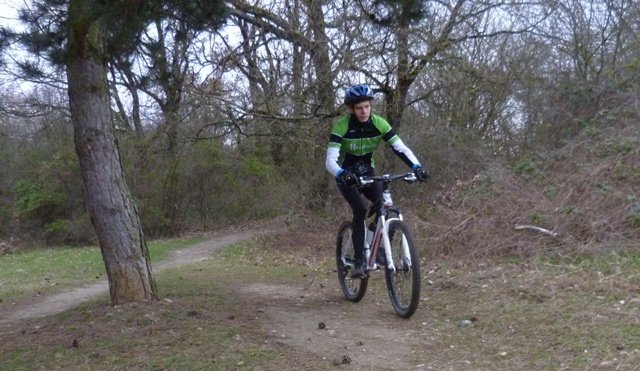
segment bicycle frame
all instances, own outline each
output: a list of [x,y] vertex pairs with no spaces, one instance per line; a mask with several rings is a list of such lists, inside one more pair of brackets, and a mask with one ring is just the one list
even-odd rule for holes
[[[390,222],[394,220],[404,221],[400,209],[387,205],[383,205],[380,211],[380,215],[377,222],[376,229],[371,245],[368,250],[368,256],[365,257],[367,262],[367,270],[373,270],[377,269],[377,265],[376,261],[377,252],[380,247],[380,241],[382,241],[382,246],[384,250],[386,260],[387,268],[395,272],[396,269],[391,252],[391,244],[388,233],[388,227]],[[402,237],[402,252],[405,258],[408,268],[412,264],[409,252],[408,243],[404,234]],[[414,174],[406,174],[395,179],[391,178],[386,179],[384,190],[388,189],[387,183],[403,177],[409,181],[416,181],[410,177]],[[361,184],[366,184],[375,181],[367,178],[360,178]],[[393,211],[398,217],[387,218],[389,211]]]

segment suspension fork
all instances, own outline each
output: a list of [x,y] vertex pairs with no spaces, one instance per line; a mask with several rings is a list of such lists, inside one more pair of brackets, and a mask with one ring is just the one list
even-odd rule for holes
[[387,268],[395,272],[395,267],[391,251],[390,241],[388,233],[388,223],[385,215],[381,215],[379,222],[379,228],[382,232],[381,231],[382,239],[382,243],[386,259]]
[[[390,222],[394,220],[398,220],[403,221],[403,217],[399,210],[395,210],[398,216],[397,217],[386,219],[386,213],[380,216],[378,228],[382,231],[382,240],[386,258],[387,265],[388,269],[394,271],[396,270],[391,251],[391,243],[389,237],[389,229],[388,229]],[[411,265],[409,249],[409,245],[405,235],[403,233],[401,242],[402,254],[401,258],[405,260],[410,267]]]

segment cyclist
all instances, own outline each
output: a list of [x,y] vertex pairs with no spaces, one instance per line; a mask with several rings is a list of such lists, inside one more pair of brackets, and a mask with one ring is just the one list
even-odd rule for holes
[[378,182],[370,184],[362,188],[356,187],[357,182],[356,177],[363,176],[373,176],[375,163],[373,157],[374,152],[382,140],[390,144],[395,154],[399,156],[414,172],[419,181],[426,181],[429,177],[429,173],[421,164],[413,153],[403,142],[384,118],[372,113],[373,92],[367,84],[360,84],[346,88],[344,101],[348,114],[341,117],[333,124],[328,145],[325,164],[328,171],[335,177],[339,190],[352,209],[353,215],[352,223],[353,233],[352,238],[356,261],[355,266],[351,273],[351,277],[363,277],[365,273],[365,260],[364,251],[367,204],[361,194],[374,204],[374,210],[378,210],[381,206],[383,189],[382,184]]

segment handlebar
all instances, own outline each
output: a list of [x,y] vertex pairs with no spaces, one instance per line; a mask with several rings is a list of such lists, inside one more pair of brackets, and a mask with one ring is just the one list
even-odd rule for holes
[[358,182],[358,186],[362,186],[376,182],[389,183],[396,180],[402,180],[411,183],[419,181],[413,172],[408,172],[403,174],[385,174],[378,176],[368,176],[356,177]]

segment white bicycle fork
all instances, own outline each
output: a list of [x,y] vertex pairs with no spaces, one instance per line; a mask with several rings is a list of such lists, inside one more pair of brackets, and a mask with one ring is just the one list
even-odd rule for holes
[[[382,238],[383,246],[385,253],[387,265],[388,269],[395,271],[396,270],[391,251],[391,245],[388,233],[389,232],[388,227],[391,221],[396,220],[402,221],[403,219],[400,213],[397,218],[393,218],[387,219],[383,216],[380,216],[379,223],[379,228],[381,224],[382,228]],[[411,267],[411,261],[407,239],[403,233],[402,238],[402,253],[401,257],[406,261],[408,267]]]

